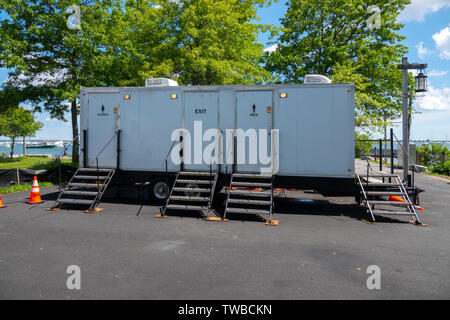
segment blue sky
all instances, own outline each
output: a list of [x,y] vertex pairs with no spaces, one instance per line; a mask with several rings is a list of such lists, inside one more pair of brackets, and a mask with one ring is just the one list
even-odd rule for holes
[[[413,0],[398,19],[406,25],[400,32],[408,38],[403,42],[409,49],[408,57],[411,62],[417,62],[428,63],[428,68],[425,73],[429,76],[429,91],[424,96],[419,98],[416,107],[421,112],[413,117],[411,139],[443,139],[450,140],[450,7],[450,0]],[[37,114],[38,120],[44,123],[44,127],[37,135],[37,139],[71,139],[71,127],[70,122],[58,121],[50,118],[47,113]],[[283,0],[267,8],[259,9],[259,15],[264,23],[280,25],[279,20],[286,11],[286,1]],[[7,77],[6,70],[0,68],[0,81],[4,81]],[[260,42],[269,47],[267,35],[261,35]],[[401,137],[401,128],[395,128],[397,136]],[[66,119],[70,119],[68,114]]]

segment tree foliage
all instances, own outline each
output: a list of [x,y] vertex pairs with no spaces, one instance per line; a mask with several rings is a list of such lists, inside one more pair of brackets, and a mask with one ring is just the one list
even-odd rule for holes
[[[278,49],[267,58],[267,68],[278,75],[279,82],[300,83],[306,74],[322,74],[330,77],[335,82],[354,82],[356,87],[356,126],[364,130],[370,131],[381,129],[385,114],[388,120],[397,117],[401,108],[401,73],[396,67],[408,49],[399,42],[405,38],[397,32],[403,25],[397,22],[398,15],[410,1],[406,0],[291,0],[286,15],[282,20],[283,32],[278,39]],[[368,11],[370,5],[376,5],[380,10],[381,23],[379,28],[370,28],[366,22],[374,14]]]
[[32,113],[22,107],[16,107],[12,108],[8,108],[3,114],[0,114],[0,136],[4,136],[8,137],[12,139],[10,155],[12,159],[14,154],[15,139],[19,137],[33,136],[36,132],[42,128],[42,123],[36,122]]

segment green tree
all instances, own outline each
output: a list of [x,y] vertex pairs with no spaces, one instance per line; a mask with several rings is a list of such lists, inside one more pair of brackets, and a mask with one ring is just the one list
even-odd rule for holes
[[138,66],[137,77],[123,84],[135,84],[142,85],[145,78],[154,77],[167,77],[175,79],[181,84],[203,85],[222,84],[248,84],[265,82],[270,79],[270,73],[260,64],[264,53],[262,45],[257,42],[259,33],[274,29],[269,25],[257,23],[257,7],[268,5],[272,2],[268,0],[180,0],[178,1],[155,1],[156,6],[148,6],[146,1],[127,1],[127,18],[132,21],[133,33],[128,36],[133,45],[136,62],[131,65]]
[[[118,47],[113,47],[117,42],[109,43],[117,31],[114,27],[116,22],[119,26],[123,26],[120,20],[123,16],[121,9],[122,0],[104,0],[100,1],[86,0],[80,5],[81,17],[80,28],[69,28],[67,24],[70,14],[65,10],[75,3],[71,0],[39,0],[35,1],[21,0],[0,0],[0,59],[2,66],[10,69],[9,78],[4,93],[18,92],[23,101],[28,101],[35,107],[35,111],[48,110],[53,118],[64,120],[64,113],[70,111],[74,139],[78,134],[77,109],[77,97],[82,86],[105,86],[112,85],[120,73],[111,74],[105,71],[122,53]],[[79,162],[79,143],[77,139],[73,146],[73,162]],[[11,95],[6,94],[4,98],[7,102]],[[120,34],[117,38],[122,39]]]
[[[392,119],[398,116],[401,108],[401,73],[396,67],[408,49],[399,42],[405,38],[397,32],[404,26],[397,22],[397,16],[411,0],[291,0],[286,15],[282,20],[283,32],[278,39],[278,50],[267,57],[267,69],[278,75],[278,81],[300,83],[306,74],[316,73],[328,76],[335,82],[354,82],[356,87],[356,126],[365,131],[382,130],[384,117]],[[374,4],[381,10],[380,14],[381,22],[379,27],[368,24],[368,19],[375,14],[367,9]]]
[[10,154],[12,160],[13,159],[16,138],[30,136],[34,136],[36,132],[42,128],[42,123],[36,122],[32,113],[22,107],[15,107],[13,108],[8,108],[4,114],[0,114],[0,135],[8,137],[12,139],[11,146],[11,150]]

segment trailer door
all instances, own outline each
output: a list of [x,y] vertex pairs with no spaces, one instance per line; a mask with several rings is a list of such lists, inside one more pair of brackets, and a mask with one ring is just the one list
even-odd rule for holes
[[[216,137],[208,137],[212,139],[203,141],[204,138],[208,139],[207,134],[215,131],[217,134],[218,122],[218,113],[219,95],[217,91],[208,91],[206,92],[184,92],[184,128],[188,130],[191,136],[190,147],[190,164],[186,162],[184,166],[186,170],[201,171],[206,171],[210,170],[209,162],[214,158],[219,156],[219,139]],[[215,151],[208,153],[209,148],[212,144],[216,144],[217,156]],[[212,170],[217,170],[217,160],[211,167]],[[189,147],[185,143],[184,148]]]
[[96,167],[96,159],[98,154],[98,166],[104,168],[115,168],[117,163],[117,137],[115,137],[115,133],[117,125],[118,103],[118,93],[108,93],[101,92],[97,93],[90,93],[88,103],[89,107],[88,124],[88,167]]
[[[266,150],[266,157],[271,155],[271,138],[270,131],[272,128],[272,101],[273,91],[265,91],[255,90],[253,91],[238,91],[236,95],[237,97],[237,112],[236,133],[237,137],[235,161],[237,172],[242,172],[259,173],[262,167],[270,167],[270,163],[262,163],[261,154]],[[261,129],[267,129],[267,139],[261,140]],[[245,163],[239,160],[245,155]],[[265,146],[265,150],[260,149]],[[241,144],[238,142],[241,138]],[[241,134],[239,138],[239,130]]]

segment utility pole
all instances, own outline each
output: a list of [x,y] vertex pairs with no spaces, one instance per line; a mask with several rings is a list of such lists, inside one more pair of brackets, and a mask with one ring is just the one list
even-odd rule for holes
[[[415,63],[409,64],[407,56],[402,59],[402,64],[398,65],[398,68],[402,70],[402,96],[403,100],[402,121],[402,135],[403,141],[402,143],[404,151],[403,162],[403,180],[408,183],[409,159],[409,124],[408,101],[409,96],[408,87],[408,70],[413,69],[423,69],[427,68],[427,64],[419,64]],[[397,151],[400,152],[400,150]]]

